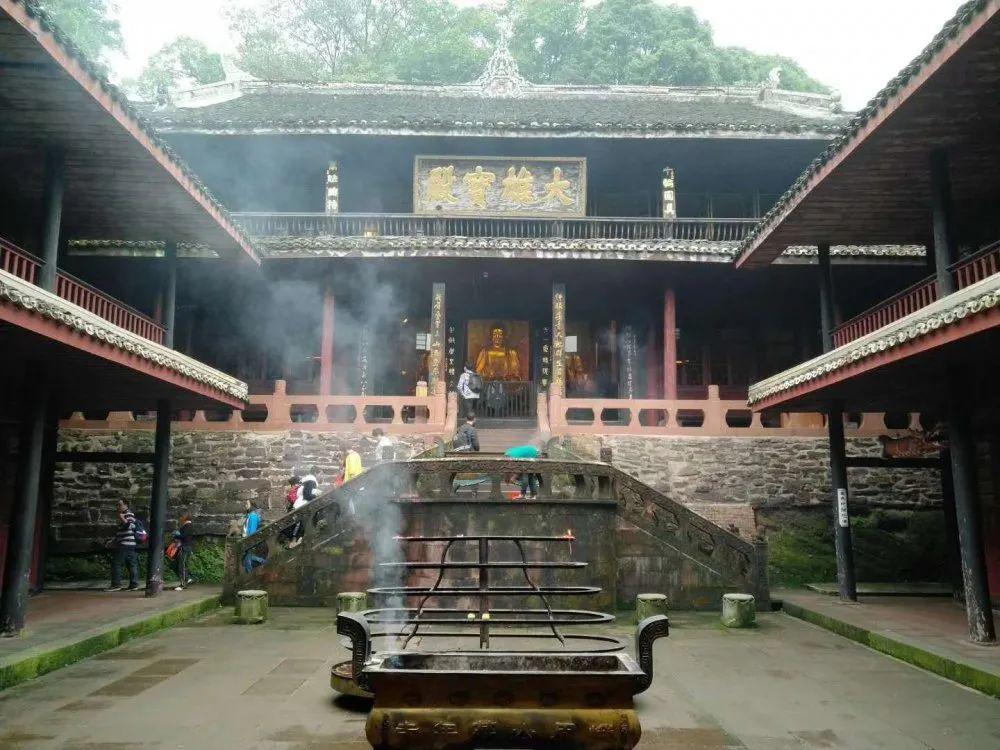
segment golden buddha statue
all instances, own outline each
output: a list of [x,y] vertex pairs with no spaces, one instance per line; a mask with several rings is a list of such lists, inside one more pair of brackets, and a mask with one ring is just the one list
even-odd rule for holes
[[486,381],[516,381],[521,380],[521,372],[518,351],[506,346],[506,329],[501,323],[495,323],[490,328],[490,345],[481,349],[477,357],[475,365],[476,372]]

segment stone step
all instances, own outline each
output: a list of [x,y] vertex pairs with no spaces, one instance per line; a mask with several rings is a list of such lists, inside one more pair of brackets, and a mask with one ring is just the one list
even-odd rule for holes
[[502,453],[512,447],[527,444],[537,437],[537,430],[485,429],[477,429],[481,452]]

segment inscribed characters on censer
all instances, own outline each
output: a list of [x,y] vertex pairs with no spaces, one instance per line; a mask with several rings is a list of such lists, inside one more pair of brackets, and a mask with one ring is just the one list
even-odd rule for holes
[[586,160],[582,158],[515,157],[417,156],[414,168],[414,213],[450,216],[466,215],[485,216],[584,216],[586,212]]

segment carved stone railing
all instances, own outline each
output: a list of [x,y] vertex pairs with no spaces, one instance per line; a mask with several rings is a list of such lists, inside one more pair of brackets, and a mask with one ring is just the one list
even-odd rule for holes
[[[929,276],[839,325],[833,332],[834,347],[844,346],[929,305],[939,298],[938,286],[936,276]],[[988,277],[1000,272],[1000,241],[983,248],[974,254],[955,263],[948,268],[955,280],[956,289],[963,289]]]
[[[310,432],[369,431],[378,426],[383,426],[394,435],[413,434],[443,434],[446,429],[446,396],[348,396],[288,395],[284,380],[276,380],[272,394],[251,394],[245,411],[191,411],[174,414],[174,429],[198,431],[278,431],[297,430]],[[60,423],[61,427],[81,429],[151,429],[154,423],[129,412],[110,412],[105,419],[87,419],[78,412]]]
[[[817,413],[772,414],[751,411],[745,400],[724,400],[719,398],[719,386],[712,385],[707,388],[709,398],[702,400],[567,398],[550,395],[548,409],[549,424],[552,435],[593,434],[664,435],[700,437],[821,437],[827,434],[824,415]],[[886,426],[885,415],[880,413],[860,414],[860,422],[848,424],[847,431],[850,436],[880,435],[891,429],[919,429],[919,415],[907,415],[906,424],[893,428]]]
[[[331,601],[336,590],[320,592],[319,588],[342,586],[366,587],[372,578],[373,559],[360,556],[349,544],[357,534],[357,514],[371,513],[381,526],[386,506],[414,507],[436,502],[459,503],[471,509],[478,502],[492,505],[501,500],[511,503],[506,515],[517,512],[517,506],[557,502],[593,504],[595,508],[614,503],[620,516],[657,539],[705,587],[754,593],[762,607],[768,602],[765,543],[752,542],[719,527],[661,493],[609,464],[576,460],[525,460],[465,456],[413,460],[376,465],[353,481],[261,528],[255,535],[227,543],[225,595],[230,596],[241,588],[290,587],[276,593],[281,601],[294,601],[297,590],[303,602]],[[529,471],[540,476],[538,500],[512,502],[505,494],[515,476]],[[308,561],[317,554],[343,563],[340,568],[332,571]],[[299,523],[302,542],[289,549],[284,540]],[[289,566],[302,568],[291,576]]]
[[758,219],[728,218],[682,218],[672,219],[637,217],[538,218],[530,217],[444,217],[407,214],[307,213],[243,212],[232,215],[249,235],[257,237],[298,237],[307,236],[364,237],[402,237],[438,236],[528,238],[655,240],[706,240],[736,242],[745,238]]
[[[144,314],[64,271],[57,271],[55,293],[60,297],[128,331],[162,345],[165,331],[163,327]],[[0,268],[32,284],[37,284],[39,270],[45,263],[9,242],[0,239]]]

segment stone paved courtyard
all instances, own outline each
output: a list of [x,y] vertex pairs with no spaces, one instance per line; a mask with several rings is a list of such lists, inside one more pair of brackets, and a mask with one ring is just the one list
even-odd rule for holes
[[[276,609],[265,626],[235,626],[227,609],[124,646],[0,693],[0,748],[72,748],[78,750],[127,750],[140,747],[171,748],[310,750],[364,750],[364,713],[335,701],[327,682],[330,664],[348,657],[326,609]],[[1000,746],[1000,705],[997,701],[876,653],[816,627],[781,614],[762,616],[761,628],[751,631],[726,631],[712,614],[675,614],[671,637],[656,643],[656,677],[652,689],[637,700],[645,735],[639,747],[645,750],[747,748],[994,748]]]

